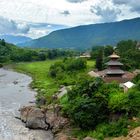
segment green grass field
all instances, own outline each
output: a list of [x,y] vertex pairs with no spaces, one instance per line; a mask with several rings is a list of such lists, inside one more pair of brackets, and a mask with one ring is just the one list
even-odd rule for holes
[[[34,88],[38,89],[38,93],[42,93],[38,95],[43,95],[48,98],[49,97],[54,94],[54,93],[58,91],[60,84],[57,80],[50,77],[48,73],[49,73],[49,69],[51,65],[58,61],[60,61],[60,59],[58,60],[50,60],[39,62],[20,63],[14,65],[14,69],[19,72],[21,72],[30,75],[33,79],[33,81],[31,85],[33,89]],[[90,60],[88,60],[87,63],[87,69],[83,72],[76,73],[76,77],[77,76],[82,73],[85,73],[91,69],[94,68],[95,62]],[[74,74],[71,76],[67,75],[65,80],[69,81],[74,80],[75,76]]]

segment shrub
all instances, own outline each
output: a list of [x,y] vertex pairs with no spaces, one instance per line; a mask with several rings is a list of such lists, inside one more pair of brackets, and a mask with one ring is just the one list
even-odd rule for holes
[[129,104],[129,112],[131,115],[132,116],[136,115],[140,112],[139,108],[140,110],[140,91],[136,91],[138,90],[135,88],[133,89],[128,92]]
[[129,102],[128,95],[121,92],[117,92],[119,93],[112,93],[109,98],[108,103],[109,107],[111,111],[111,112],[116,113],[125,113],[129,111]]
[[86,68],[86,60],[79,58],[78,59],[74,59],[65,61],[66,67],[67,72],[68,71],[72,71],[79,70]]
[[134,77],[133,81],[136,85],[140,80],[140,74],[139,74],[135,77]]
[[106,97],[104,94],[98,92],[98,91],[101,85],[102,87],[103,81],[99,79],[91,79],[86,78],[86,80],[79,81],[75,87],[70,91],[68,93],[68,100],[67,105],[64,106],[64,109],[69,116],[80,128],[85,129],[91,129],[95,128],[97,124],[101,123],[106,120],[107,120],[108,116],[108,105]]
[[49,75],[53,78],[55,78],[64,71],[65,68],[63,67],[65,67],[63,63],[61,62],[56,62],[55,64],[51,65],[49,72]]
[[3,66],[0,62],[0,68],[4,67]]

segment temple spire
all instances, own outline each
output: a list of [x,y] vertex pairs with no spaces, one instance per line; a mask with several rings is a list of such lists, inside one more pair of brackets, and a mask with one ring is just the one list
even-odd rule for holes
[[108,57],[111,58],[116,58],[117,59],[121,57],[119,56],[118,56],[114,51],[113,54]]
[[106,76],[109,77],[115,77],[113,78],[118,77],[122,77],[122,76],[124,73],[123,69],[122,71],[120,67],[124,64],[120,63],[118,59],[121,57],[119,56],[114,52],[113,53],[113,54],[109,56],[110,60],[110,61],[106,63],[108,67],[106,72]]

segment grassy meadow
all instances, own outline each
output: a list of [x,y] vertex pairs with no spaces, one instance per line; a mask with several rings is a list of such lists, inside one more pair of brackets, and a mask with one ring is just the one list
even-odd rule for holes
[[50,66],[57,62],[62,61],[61,59],[58,59],[54,60],[50,60],[42,61],[38,62],[18,63],[13,66],[16,71],[30,75],[33,79],[33,82],[31,83],[31,87],[37,90],[39,94],[37,95],[43,95],[47,98],[49,99],[51,96],[52,95],[57,92],[61,84],[67,83],[68,85],[70,84],[79,77],[81,76],[79,75],[87,74],[88,71],[94,68],[95,64],[95,61],[89,60],[87,60],[87,67],[84,71],[76,72],[78,73],[65,74],[65,77],[61,79],[64,79],[62,80],[58,80],[50,77],[49,72],[49,70]]

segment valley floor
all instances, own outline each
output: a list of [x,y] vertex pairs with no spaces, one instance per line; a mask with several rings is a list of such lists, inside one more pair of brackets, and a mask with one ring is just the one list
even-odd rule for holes
[[[65,75],[65,81],[56,79],[50,77],[49,72],[50,66],[57,62],[62,61],[61,59],[57,60],[48,60],[41,62],[34,62],[24,63],[20,63],[13,65],[13,67],[16,71],[28,74],[29,75],[33,78],[33,83],[32,81],[31,87],[38,92],[38,96],[45,96],[48,102],[51,102],[51,96],[55,94],[59,89],[64,81],[68,85],[70,85],[71,81],[76,80],[79,76],[87,74],[90,70],[93,70],[95,65],[95,61],[89,60],[87,62],[87,68],[84,70],[77,73],[72,73]],[[82,137],[87,135],[85,134],[89,134],[91,137],[93,133],[95,135],[101,136],[101,140],[103,140],[103,138],[102,134],[97,132],[98,133],[90,132],[86,133],[82,131],[77,131],[79,132],[74,133]],[[101,128],[100,126],[99,132],[102,132],[105,128],[105,126],[103,124]],[[137,124],[133,124],[135,125],[133,128],[138,126],[140,121],[139,120]],[[122,138],[121,140],[123,140]]]
[[[37,92],[42,94],[46,96],[46,98],[50,98],[53,94],[57,92],[60,87],[60,83],[54,79],[49,76],[49,72],[50,66],[57,62],[62,61],[61,59],[57,59],[55,60],[49,60],[38,62],[20,63],[16,64],[12,66],[16,71],[30,75],[33,79],[33,82],[31,83],[31,87],[35,89]],[[95,61],[89,60],[87,62],[87,68],[86,70],[79,73],[78,74],[76,73],[77,76],[81,74],[84,74],[93,69],[95,65]],[[76,78],[74,73],[71,77],[71,75],[66,75],[68,81],[73,80]]]

